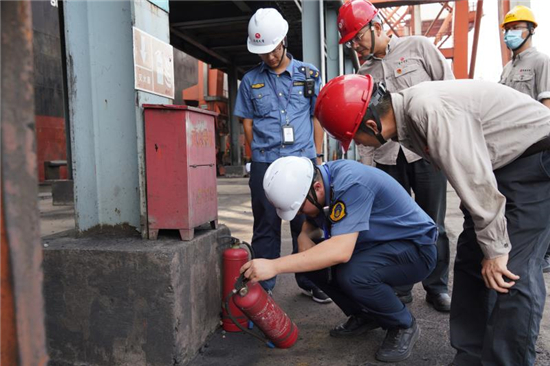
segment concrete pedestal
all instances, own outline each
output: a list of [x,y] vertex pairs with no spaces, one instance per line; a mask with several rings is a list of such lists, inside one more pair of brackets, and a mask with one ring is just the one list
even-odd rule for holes
[[84,364],[89,365],[176,365],[185,364],[194,356],[206,339],[219,326],[221,298],[221,258],[230,234],[226,226],[222,226],[215,230],[198,231],[194,240],[183,242],[175,235],[169,238],[163,236],[157,241],[142,240],[138,235],[132,238],[108,237],[103,236],[79,238],[66,234],[44,238],[44,288],[48,350],[52,365]]

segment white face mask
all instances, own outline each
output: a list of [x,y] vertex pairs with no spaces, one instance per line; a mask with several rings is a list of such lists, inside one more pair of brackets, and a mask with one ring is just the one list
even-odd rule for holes
[[517,30],[510,30],[506,31],[504,37],[504,41],[508,48],[512,50],[514,50],[520,47],[524,41],[523,37],[522,39],[522,34],[523,30],[519,29]]

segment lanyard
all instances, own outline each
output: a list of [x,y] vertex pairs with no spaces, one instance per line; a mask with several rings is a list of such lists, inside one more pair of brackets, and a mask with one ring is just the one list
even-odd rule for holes
[[[324,168],[327,175],[328,181],[328,186],[330,190],[330,196],[329,205],[330,207],[330,202],[332,199],[333,190],[332,189],[331,178],[330,171],[327,165],[325,164],[321,166]],[[325,214],[323,226],[324,237],[325,241],[331,237],[331,230],[330,225],[327,229],[327,222],[328,220]],[[326,193],[327,190],[325,186],[325,195],[327,198]],[[325,200],[325,204],[327,203]]]
[[[283,106],[284,113],[286,114],[286,119],[285,121],[287,125],[290,123],[287,108],[290,102],[293,85],[293,80],[291,76],[289,91],[286,100],[286,105]],[[270,87],[273,91],[278,101],[279,107],[280,105],[279,98],[280,100],[280,98],[277,92],[277,89],[271,78],[273,74],[268,71],[267,74],[267,79],[269,83]]]

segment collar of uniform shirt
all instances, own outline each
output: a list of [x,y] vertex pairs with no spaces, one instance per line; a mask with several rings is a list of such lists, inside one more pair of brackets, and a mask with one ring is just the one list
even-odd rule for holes
[[518,60],[529,56],[531,54],[537,51],[535,47],[531,47],[526,50],[515,56],[513,56],[514,61],[515,60]]
[[[390,41],[389,41],[386,49],[386,53],[384,57],[386,57],[391,51],[392,44],[393,45],[395,45],[399,40],[400,39],[396,36],[392,35],[391,37],[390,35]],[[376,60],[380,61],[384,58],[378,58],[380,57],[373,56],[369,61],[368,59],[369,64],[372,64],[374,60]]]
[[391,97],[392,105],[394,113],[396,126],[397,136],[392,139],[403,143],[409,140],[408,135],[409,137],[408,128],[405,122],[404,109],[404,99],[402,95],[398,93],[391,93]]
[[[294,59],[292,55],[288,52],[286,52],[285,55],[289,57],[290,61],[287,67],[284,72],[288,72],[291,78],[293,76],[294,66]],[[260,68],[260,72],[274,72],[263,62],[262,61]]]

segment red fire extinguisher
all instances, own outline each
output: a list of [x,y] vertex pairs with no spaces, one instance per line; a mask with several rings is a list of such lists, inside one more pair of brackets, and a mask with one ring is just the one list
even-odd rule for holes
[[271,342],[270,347],[273,345],[279,348],[289,348],[295,344],[298,338],[299,330],[297,326],[291,320],[288,316],[274,301],[258,283],[248,283],[244,284],[242,280],[237,282],[235,295],[231,297],[234,303],[264,334]]
[[[298,328],[258,283],[247,283],[243,275],[240,275],[240,269],[249,259],[249,253],[240,245],[246,245],[250,253],[250,258],[254,260],[254,254],[252,246],[231,236],[232,246],[223,253],[224,276],[223,287],[224,300],[223,305],[223,329],[230,332],[243,331],[250,334],[265,343],[270,347],[289,348],[297,341],[299,332]],[[264,334],[268,338],[265,339],[245,328],[249,318]]]
[[[240,246],[241,242],[237,239],[232,237],[232,244],[230,248],[226,249],[223,253],[223,293],[224,299],[232,293],[235,284],[240,274],[240,268],[248,261],[249,255],[247,251]],[[224,305],[222,312],[222,328],[228,332],[238,332],[242,329],[236,324],[239,323],[244,327],[248,324],[248,319],[234,303],[230,302],[228,305],[235,322],[231,320]]]

